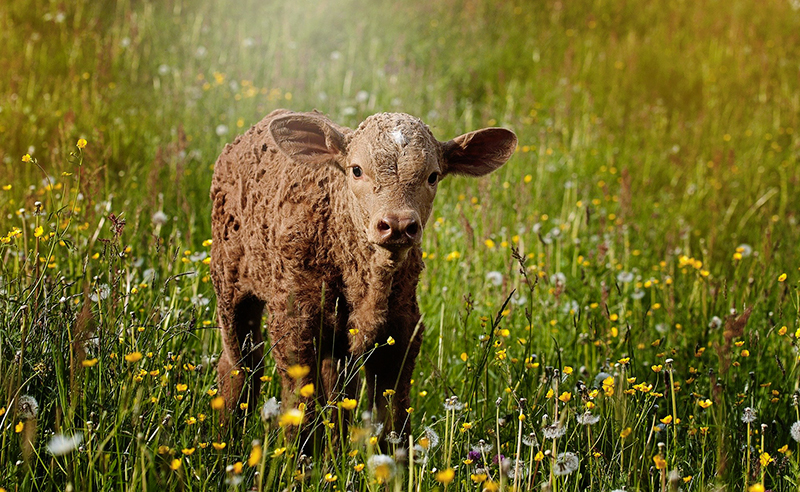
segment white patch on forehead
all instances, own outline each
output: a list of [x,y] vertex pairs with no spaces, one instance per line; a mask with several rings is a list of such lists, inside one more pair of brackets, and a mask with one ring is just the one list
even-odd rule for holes
[[395,143],[400,146],[406,145],[408,142],[406,138],[403,134],[400,128],[396,128],[394,131],[390,132],[390,136]]

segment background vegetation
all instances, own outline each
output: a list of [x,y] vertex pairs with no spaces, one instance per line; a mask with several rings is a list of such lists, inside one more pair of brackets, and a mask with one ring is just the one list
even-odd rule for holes
[[[798,398],[800,150],[800,4],[793,0],[657,1],[646,2],[442,0],[437,2],[105,0],[86,2],[17,0],[0,3],[0,483],[2,490],[115,490],[241,488],[309,490],[503,490],[545,487],[562,490],[704,490],[716,487],[792,490],[798,487]],[[262,404],[280,391],[269,360],[264,394],[234,426],[220,427],[214,392],[218,337],[207,264],[210,232],[209,182],[221,147],[273,109],[320,110],[350,126],[377,111],[402,111],[421,116],[441,140],[484,126],[508,126],[518,133],[521,147],[506,167],[480,182],[450,177],[443,183],[424,246],[427,258],[419,296],[428,330],[412,393],[415,455],[379,455],[367,420],[358,419],[341,453],[300,457],[295,443],[284,439],[291,415],[261,419]],[[360,397],[356,413],[368,410]]]

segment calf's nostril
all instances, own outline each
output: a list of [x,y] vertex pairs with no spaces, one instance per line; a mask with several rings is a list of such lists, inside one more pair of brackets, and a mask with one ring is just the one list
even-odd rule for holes
[[389,223],[384,220],[383,220],[379,222],[377,226],[378,230],[383,232],[390,231],[391,227]]
[[405,233],[409,236],[416,236],[419,230],[419,225],[415,222],[411,222],[406,226]]

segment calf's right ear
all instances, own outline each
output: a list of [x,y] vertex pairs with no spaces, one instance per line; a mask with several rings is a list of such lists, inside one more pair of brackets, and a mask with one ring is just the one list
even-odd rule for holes
[[442,144],[444,163],[444,174],[457,174],[471,176],[483,176],[501,167],[514,153],[517,143],[517,137],[513,132],[504,128],[485,128],[462,135]]
[[280,150],[291,158],[304,163],[316,164],[336,162],[345,154],[345,136],[333,127],[324,118],[306,114],[291,114],[273,119],[269,125],[269,131]]

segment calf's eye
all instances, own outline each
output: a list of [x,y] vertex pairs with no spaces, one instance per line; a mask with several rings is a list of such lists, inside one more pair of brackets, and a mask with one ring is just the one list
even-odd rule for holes
[[355,178],[360,178],[363,174],[363,173],[362,169],[358,166],[353,166],[352,169],[352,173]]
[[438,180],[439,176],[438,173],[434,172],[428,178],[428,183],[431,185],[435,185]]

